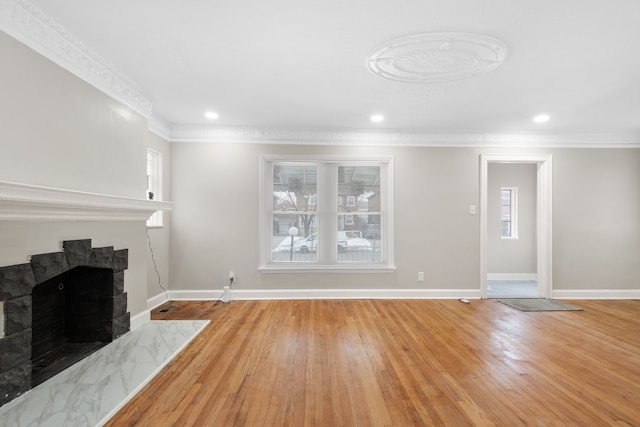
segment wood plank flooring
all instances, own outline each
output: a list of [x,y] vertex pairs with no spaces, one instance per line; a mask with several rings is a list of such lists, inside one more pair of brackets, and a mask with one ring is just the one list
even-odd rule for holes
[[468,305],[452,300],[306,300],[302,301],[243,301],[226,304],[213,302],[170,302],[175,308],[166,313],[154,312],[153,319],[211,319],[211,324],[144,389],[106,425],[112,426],[525,426],[640,426],[640,301],[567,301],[585,310],[577,312],[521,312],[493,300],[473,301]]

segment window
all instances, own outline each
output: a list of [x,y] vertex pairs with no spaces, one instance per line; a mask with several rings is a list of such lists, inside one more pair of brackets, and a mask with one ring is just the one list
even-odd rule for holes
[[[152,149],[147,149],[147,183],[146,200],[162,200],[162,154]],[[162,211],[160,210],[154,213],[147,221],[147,227],[163,227],[163,220]]]
[[[392,189],[392,158],[379,158],[307,157],[301,158],[270,156],[263,156],[262,162],[261,199],[261,271],[302,270],[318,271],[371,270],[393,270]],[[369,233],[370,229],[381,230],[376,233]]]
[[4,301],[0,301],[0,338],[4,337],[5,333],[5,326],[4,307]]
[[501,238],[517,238],[517,187],[503,187],[501,190]]

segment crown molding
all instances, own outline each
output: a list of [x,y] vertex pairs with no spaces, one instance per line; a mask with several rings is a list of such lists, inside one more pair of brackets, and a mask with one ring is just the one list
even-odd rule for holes
[[199,126],[173,125],[167,140],[174,142],[220,142],[309,145],[355,145],[378,146],[452,147],[533,147],[600,148],[640,148],[640,133],[630,133],[626,134],[614,133],[549,134],[535,133],[466,133],[418,131],[414,132],[392,131],[344,130],[282,129],[243,127]]
[[173,204],[169,202],[153,201],[62,189],[0,181],[0,221],[127,221],[148,220],[151,215],[159,210],[171,210]]
[[148,121],[148,130],[151,132],[168,141],[171,139],[171,128],[172,128],[171,124],[162,119],[155,115],[152,115]]
[[142,95],[132,82],[123,76],[109,63],[67,31],[60,25],[31,3],[25,0],[0,0],[0,29],[63,68],[110,96],[124,103],[146,118],[151,117],[152,103]]
[[170,123],[152,115],[152,103],[136,88],[135,84],[119,73],[114,67],[27,0],[0,0],[0,29],[106,94],[127,105],[149,120],[149,131],[171,142],[221,142],[312,145],[410,146],[421,147],[545,147],[592,148],[640,148],[640,133],[595,133],[567,134],[461,132],[398,131],[394,130],[380,131],[340,129],[283,129],[252,127],[196,126]]

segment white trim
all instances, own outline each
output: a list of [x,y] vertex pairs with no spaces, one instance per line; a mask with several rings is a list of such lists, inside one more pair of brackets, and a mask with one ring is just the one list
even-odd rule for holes
[[170,142],[221,142],[308,145],[400,146],[421,147],[478,147],[581,148],[640,148],[640,133],[588,133],[562,134],[522,133],[492,133],[472,132],[466,133],[444,132],[440,133],[421,130],[410,132],[389,129],[376,131],[357,129],[283,129],[248,127],[175,125],[171,126],[169,138]]
[[0,181],[0,220],[27,221],[35,220],[40,221],[124,221],[147,220],[156,210],[171,210],[173,204],[168,202],[152,201],[70,190]]
[[575,299],[598,300],[609,300],[618,299],[622,300],[631,299],[640,299],[640,289],[634,289],[630,290],[554,290],[552,294],[554,299]]
[[164,292],[159,293],[159,294],[147,299],[147,309],[150,311],[154,309],[168,301],[167,297],[165,292]]
[[131,317],[130,322],[130,329],[131,331],[136,329],[142,326],[147,323],[151,320],[151,314],[150,310],[146,310]]
[[30,2],[22,0],[1,0],[0,5],[0,29],[45,57],[93,86],[99,90],[130,107],[147,119],[151,116],[152,104],[138,89],[135,85],[118,70],[95,52],[70,33],[59,24]]
[[[149,198],[148,192],[150,191],[154,193],[154,201],[163,201],[163,154],[156,150],[147,147],[147,193],[144,197]],[[147,227],[162,227],[164,226],[162,210],[158,210],[149,217],[146,223]]]
[[495,280],[516,281],[533,281],[537,280],[537,275],[534,271],[534,273],[487,273],[487,280]]
[[[283,289],[261,290],[242,290],[230,289],[231,300],[268,300],[317,299],[457,299],[461,298],[474,299],[480,299],[480,291],[472,289],[372,289]],[[223,294],[223,290],[189,290],[179,291],[169,291],[171,300],[219,300]]]
[[[394,257],[394,234],[393,230],[394,220],[394,156],[345,156],[313,155],[260,155],[260,165],[259,232],[260,239],[259,272],[350,272],[382,272],[395,270]],[[271,262],[272,204],[272,188],[273,180],[272,163],[289,162],[314,164],[323,166],[318,168],[318,182],[326,183],[325,177],[328,172],[337,177],[337,166],[341,164],[380,166],[380,174],[381,208],[380,215],[386,226],[382,226],[381,234],[383,245],[381,249],[381,262],[338,262],[330,249],[337,246],[331,242],[331,233],[327,233],[325,250],[318,253],[318,262],[312,263]],[[319,185],[316,191],[325,191],[318,198],[326,201],[337,200],[336,185]],[[315,212],[317,217],[333,221],[330,203],[318,205]],[[334,229],[332,225],[327,229]]]
[[[457,299],[461,298],[472,299],[481,299],[481,291],[472,289],[288,289],[256,290],[244,290],[230,289],[231,300],[288,300],[299,299],[303,300],[318,299]],[[553,299],[590,299],[594,300],[617,299],[640,299],[640,290],[553,290]],[[224,290],[172,290],[168,291],[170,299],[176,301],[181,300],[204,301],[221,300]]]
[[259,272],[267,274],[272,273],[284,274],[293,273],[378,273],[393,273],[397,268],[393,265],[382,264],[378,265],[374,264],[358,263],[353,263],[342,263],[334,265],[321,265],[303,264],[283,265],[277,264],[262,266],[258,268]]
[[148,127],[150,131],[171,142],[222,142],[279,144],[408,146],[423,147],[502,147],[617,148],[640,148],[640,132],[616,133],[598,133],[552,134],[531,132],[517,133],[496,133],[474,132],[465,133],[447,132],[438,133],[421,130],[410,132],[390,129],[378,131],[362,129],[280,129],[253,127],[171,124],[158,117],[152,115],[153,105],[132,81],[36,6],[25,0],[0,0],[0,29],[63,68],[115,99],[129,106],[149,120]]
[[537,164],[536,228],[537,266],[538,296],[545,298],[551,298],[552,294],[552,155],[522,154],[511,155],[506,154],[480,154],[480,286],[482,297],[487,299],[488,293],[487,285],[488,271],[488,238],[487,234],[488,226],[487,212],[488,208],[488,163],[532,163]]
[[[221,300],[224,294],[224,290],[168,290],[169,298],[172,301],[184,300],[188,301],[190,300],[199,301],[210,301]],[[236,291],[232,290],[230,291],[232,298]]]
[[[507,240],[511,239],[516,241],[518,238],[518,188],[512,186],[510,187],[501,187],[501,202],[502,204],[502,192],[508,189],[509,193],[510,221],[511,225],[510,229],[511,233],[509,236],[502,236],[502,225],[501,228],[501,239]],[[505,206],[501,204],[501,208],[502,207]],[[502,217],[502,211],[501,214]]]
[[155,115],[152,115],[149,119],[147,125],[149,131],[155,134],[164,140],[169,141],[171,137],[171,124]]

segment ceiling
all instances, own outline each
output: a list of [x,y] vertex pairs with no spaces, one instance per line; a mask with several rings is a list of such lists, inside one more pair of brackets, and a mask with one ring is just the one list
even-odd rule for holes
[[[152,116],[168,126],[200,126],[311,130],[350,130],[439,133],[599,133],[640,135],[640,3],[636,0],[565,0],[561,1],[465,0],[322,0],[247,0],[192,0],[179,2],[174,0],[31,0],[36,7],[129,80],[152,105]],[[504,42],[509,48],[504,62],[495,69],[467,78],[441,83],[403,83],[380,78],[367,69],[367,59],[377,47],[393,39],[416,34],[453,32],[487,35]],[[532,122],[533,116],[546,112],[551,120],[541,124]],[[203,116],[206,111],[215,111],[220,116],[214,121]],[[384,114],[383,122],[371,123],[371,114]]]

